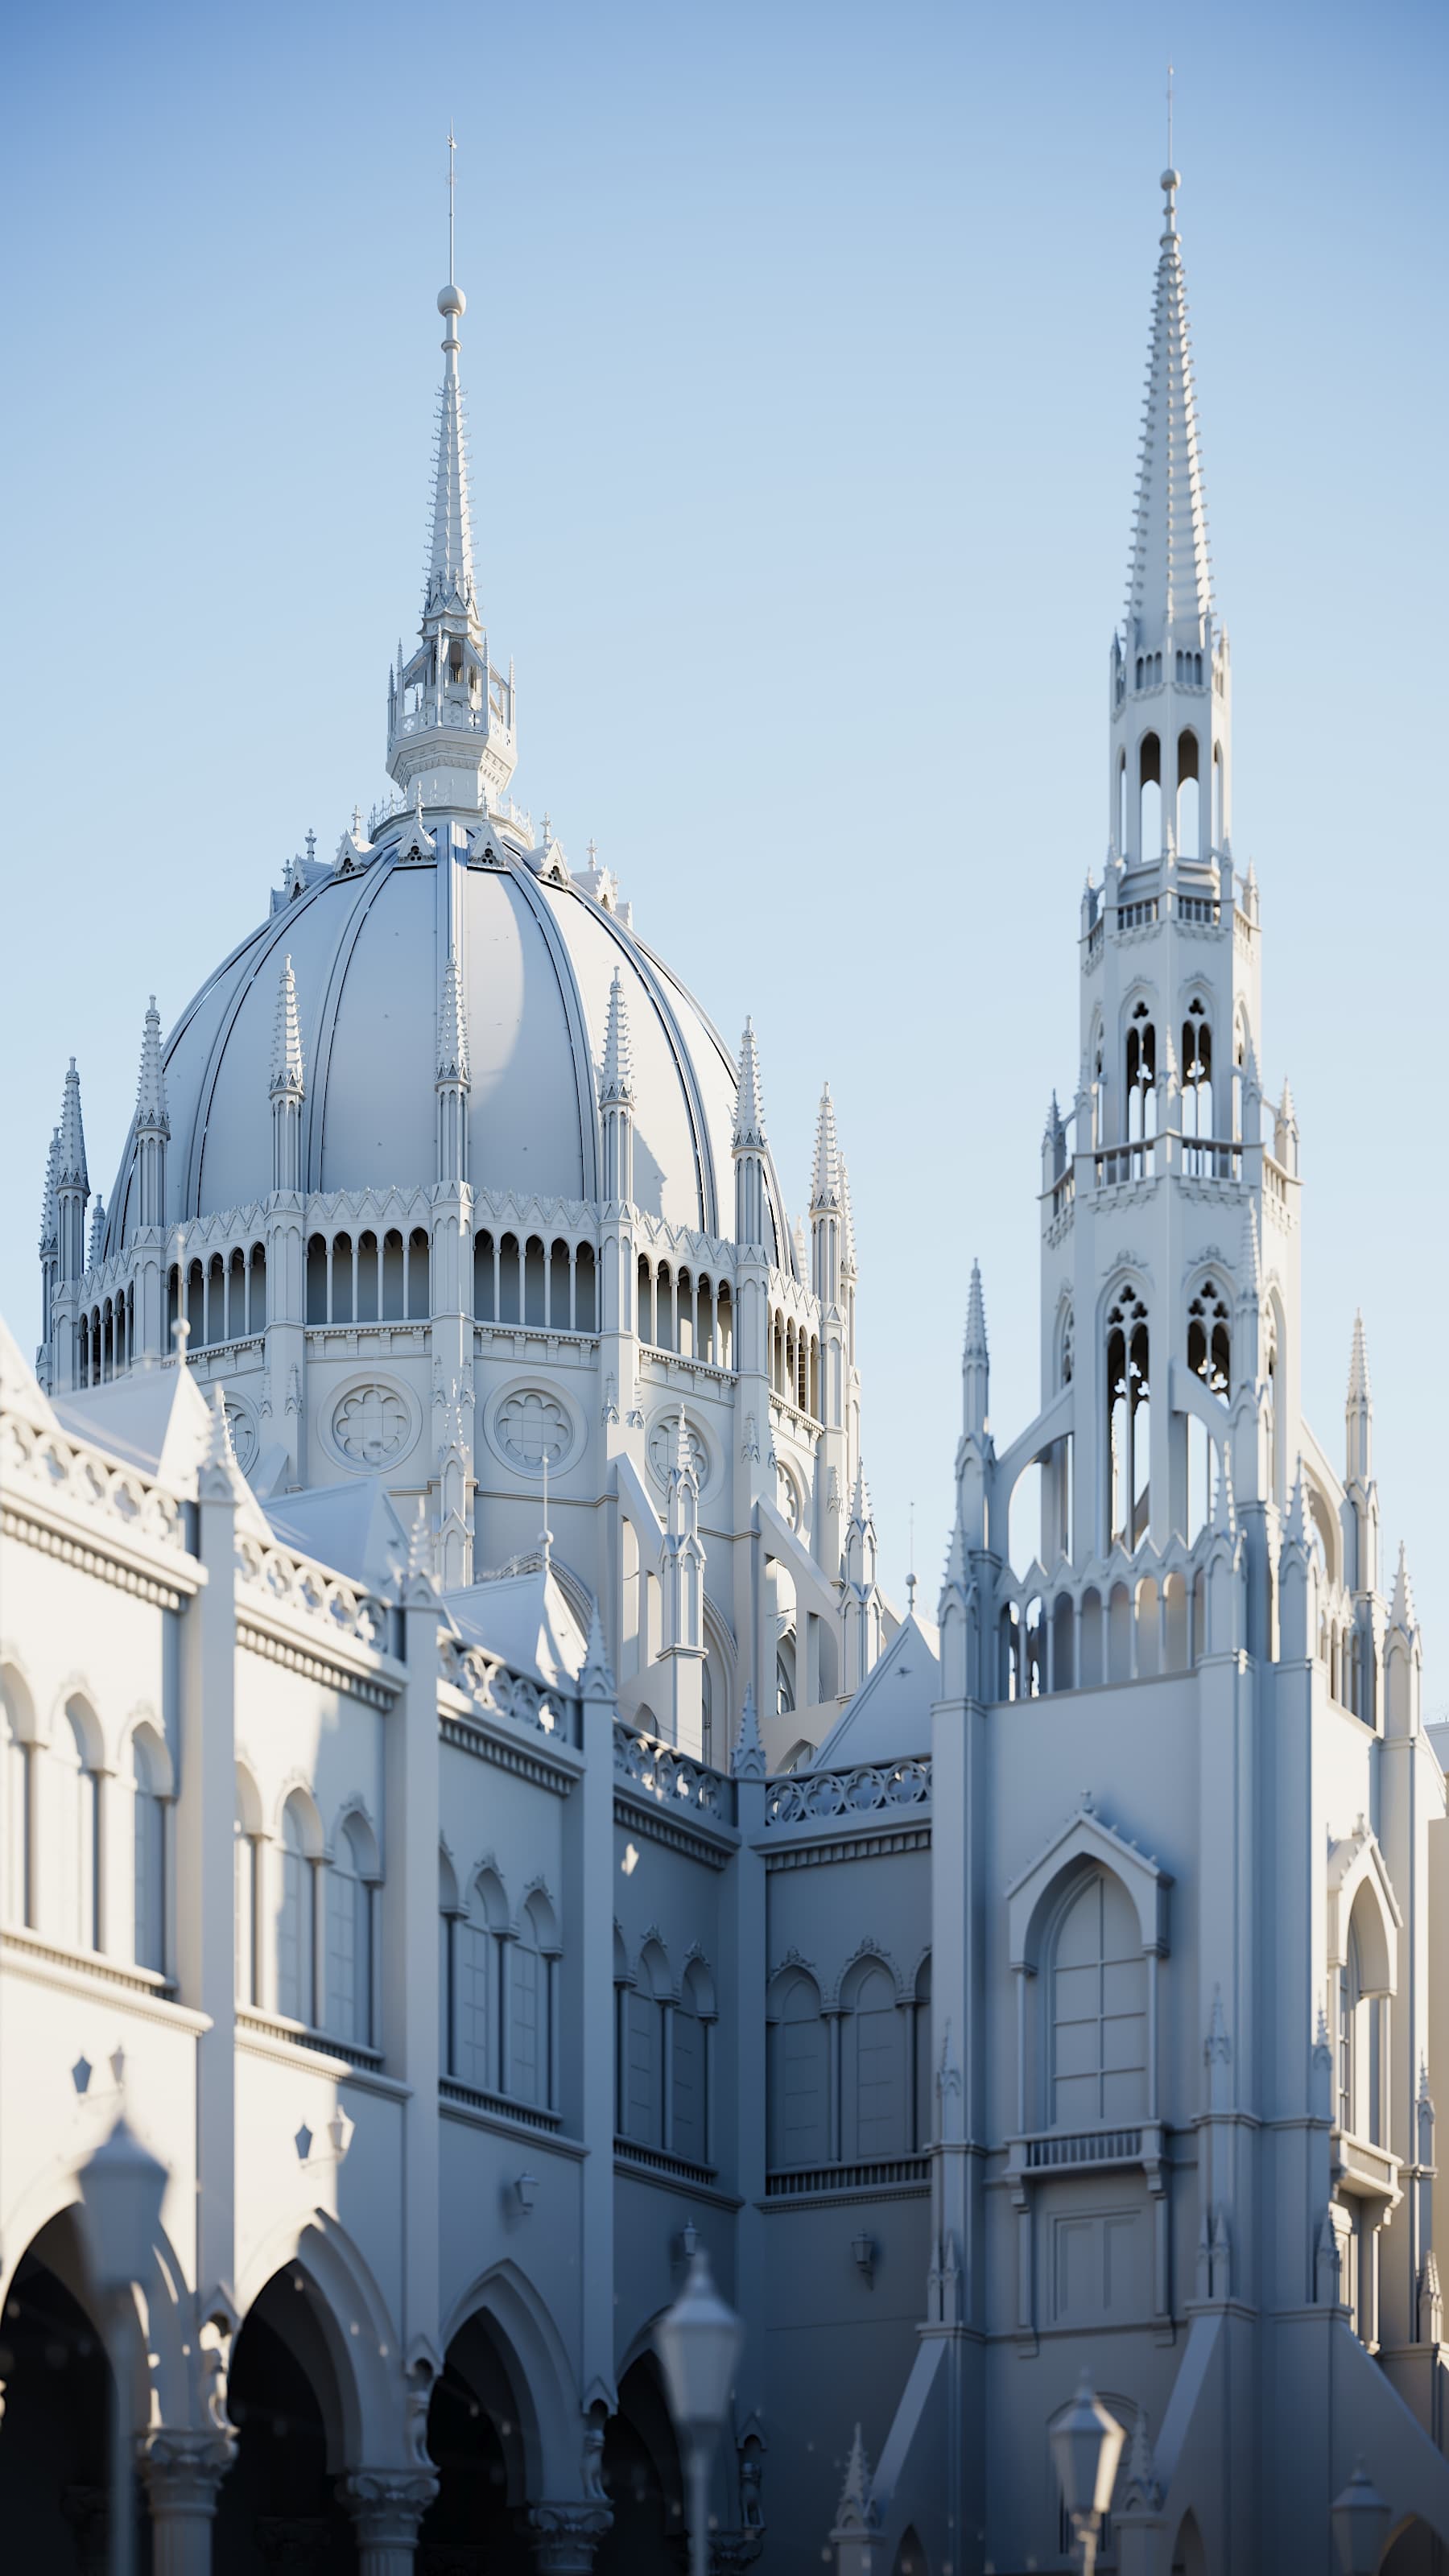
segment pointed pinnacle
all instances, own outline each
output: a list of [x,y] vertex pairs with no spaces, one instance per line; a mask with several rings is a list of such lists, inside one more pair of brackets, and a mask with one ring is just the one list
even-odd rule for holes
[[681,1403],[676,1432],[671,1473],[677,1478],[692,1477],[696,1474],[693,1449],[688,1429],[686,1407]]
[[615,1102],[628,1106],[633,1104],[633,1069],[627,1005],[620,970],[616,967],[611,983],[606,1026],[601,1085],[601,1102]]
[[1162,237],[1155,288],[1144,428],[1128,581],[1129,614],[1141,627],[1172,626],[1204,634],[1214,606],[1181,248],[1169,207],[1168,227]]
[[1369,1406],[1372,1400],[1363,1320],[1361,1310],[1356,1311],[1352,1339],[1350,1373],[1346,1400],[1348,1407]]
[[456,950],[449,947],[438,1017],[438,1051],[437,1078],[438,1082],[453,1081],[466,1086],[470,1080],[465,1008]]
[[868,2458],[862,2438],[861,2425],[856,2423],[840,2504],[841,2512],[852,2506],[863,2517],[867,2510],[871,2475]]
[[424,613],[452,606],[472,615],[475,606],[468,462],[458,366],[457,319],[464,307],[461,292],[453,287],[443,294],[457,298],[454,308],[443,305],[448,336],[444,342],[446,370],[440,407],[434,467],[432,528]]
[[741,1043],[739,1080],[735,1123],[732,1143],[734,1150],[763,1150],[766,1141],[757,1049],[751,1019],[747,1017]]
[[596,1598],[592,1607],[585,1659],[579,1682],[580,1695],[587,1699],[612,1701],[615,1696],[615,1684],[607,1653],[599,1606]]
[[765,1779],[767,1766],[765,1750],[759,1727],[753,1685],[747,1685],[730,1763],[731,1774],[736,1778]]
[[270,1094],[293,1093],[300,1096],[304,1089],[304,1069],[292,959],[287,954],[280,973],[274,1030]]
[[1278,1114],[1279,1118],[1284,1125],[1290,1127],[1296,1125],[1295,1107],[1290,1082],[1285,1074]]
[[872,1505],[862,1457],[858,1460],[855,1480],[852,1493],[852,1520],[867,1528],[872,1522]]
[[220,1466],[239,1474],[232,1436],[230,1421],[222,1391],[219,1385],[214,1392],[211,1408],[212,1421],[205,1463],[210,1466]]
[[64,1086],[62,1113],[58,1131],[57,1184],[61,1187],[78,1187],[88,1192],[89,1187],[81,1108],[80,1087],[75,1058],[71,1056]]
[[170,1136],[160,1042],[160,1020],[153,994],[145,1016],[138,1078],[136,1121],[138,1132]]
[[823,1088],[818,1115],[811,1189],[811,1212],[837,1206],[841,1203],[843,1166],[839,1146],[833,1102],[828,1081]]
[[97,1194],[91,1216],[88,1261],[88,1267],[93,1270],[100,1266],[106,1219],[106,1215],[102,1197]]
[[984,1299],[979,1261],[973,1260],[968,1297],[968,1305],[963,1356],[967,1359],[985,1360],[989,1357],[984,1310]]
[[1401,1541],[1398,1556],[1394,1587],[1390,1608],[1390,1625],[1409,1634],[1417,1629],[1417,1620],[1407,1565],[1406,1548]]
[[47,1156],[42,1213],[40,1247],[42,1256],[58,1246],[57,1182],[59,1161],[60,1132],[58,1126],[53,1129]]
[[841,1198],[843,1222],[842,1237],[842,1268],[845,1275],[855,1277],[857,1273],[857,1258],[848,1168],[842,1156],[840,1168]]
[[1308,1518],[1302,1452],[1297,1457],[1295,1476],[1290,1501],[1285,1534],[1286,1540],[1300,1544],[1306,1548],[1308,1544]]

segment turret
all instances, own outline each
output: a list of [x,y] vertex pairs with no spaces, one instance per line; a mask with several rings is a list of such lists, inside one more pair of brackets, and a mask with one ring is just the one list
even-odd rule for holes
[[627,1010],[620,973],[616,968],[611,984],[600,1085],[600,1107],[603,1137],[603,1201],[617,1206],[633,1202],[633,1122],[634,1100],[632,1057]]
[[979,1262],[973,1261],[970,1281],[962,1363],[963,1393],[963,1434],[967,1439],[984,1440],[989,1427],[989,1362],[982,1283]]
[[275,1192],[297,1193],[303,1189],[302,1120],[305,1092],[303,1060],[292,959],[287,955],[280,974],[274,1031],[270,1089],[273,1129],[272,1187]]
[[57,1281],[60,1285],[83,1276],[85,1268],[85,1212],[89,1191],[79,1080],[75,1060],[72,1056],[65,1081],[61,1119],[57,1133],[56,1190],[58,1259]]
[[862,1462],[857,1469],[845,1539],[842,1587],[843,1646],[842,1689],[847,1696],[854,1693],[866,1679],[880,1653],[882,1638],[882,1614],[877,1582],[877,1544],[873,1510]]
[[752,1023],[747,1017],[741,1043],[739,1083],[732,1145],[735,1174],[735,1240],[742,1246],[764,1250],[767,1245],[766,1141],[757,1052]]
[[166,1156],[170,1133],[160,1043],[160,1020],[153,994],[145,1016],[138,1079],[136,1117],[136,1225],[138,1229],[161,1228],[166,1224]]
[[470,1079],[465,1007],[456,950],[449,949],[438,1013],[438,1045],[436,1078],[437,1116],[437,1179],[440,1184],[463,1184],[468,1178],[468,1110]]

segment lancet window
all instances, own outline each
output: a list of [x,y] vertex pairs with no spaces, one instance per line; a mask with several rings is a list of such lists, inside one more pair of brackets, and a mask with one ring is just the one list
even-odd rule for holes
[[511,1232],[498,1237],[485,1228],[474,1239],[474,1314],[482,1322],[532,1323],[552,1333],[591,1333],[597,1329],[596,1269],[593,1246],[555,1237],[547,1245],[537,1236],[521,1240]]
[[[1147,1002],[1140,999],[1134,1006],[1127,1026],[1124,1061],[1124,1105],[1127,1142],[1139,1147],[1151,1141],[1156,1133],[1156,1089],[1157,1073],[1155,1029]],[[1133,1157],[1132,1175],[1139,1175],[1144,1163],[1142,1156]]]
[[1147,1967],[1138,1917],[1125,1887],[1107,1870],[1094,1869],[1067,1902],[1056,1927],[1047,1986],[1050,2125],[1070,2129],[1142,2119],[1147,2109]]
[[161,1744],[148,1728],[138,1728],[133,1735],[131,1749],[133,1809],[133,1955],[138,1965],[159,1972],[166,1968],[166,1763]]
[[1182,1026],[1181,1057],[1181,1114],[1184,1143],[1184,1167],[1190,1175],[1203,1176],[1218,1169],[1217,1158],[1205,1150],[1205,1142],[1215,1136],[1212,1031],[1205,1004],[1200,998],[1193,998]]
[[767,2120],[769,2165],[775,2169],[820,2165],[831,2159],[833,2148],[829,2110],[830,2039],[815,1979],[804,1969],[794,1969],[779,1977],[772,1992],[767,2033]]
[[405,1234],[399,1229],[386,1230],[380,1247],[375,1233],[366,1229],[356,1236],[344,1231],[332,1237],[314,1233],[308,1240],[306,1270],[306,1315],[309,1325],[427,1318],[430,1311],[430,1245],[427,1230],[418,1226]]
[[1107,1328],[1107,1376],[1109,1492],[1109,1539],[1132,1551],[1147,1531],[1150,1508],[1150,1349],[1147,1310],[1140,1296],[1130,1288],[1111,1306]]

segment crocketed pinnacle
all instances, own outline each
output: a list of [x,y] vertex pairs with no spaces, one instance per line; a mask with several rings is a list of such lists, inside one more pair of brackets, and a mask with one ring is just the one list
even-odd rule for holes
[[811,1212],[842,1208],[844,1201],[844,1167],[839,1145],[833,1102],[828,1081],[823,1088],[818,1114],[811,1188]]
[[608,1657],[599,1607],[595,1599],[591,1613],[585,1660],[580,1676],[579,1687],[580,1696],[585,1699],[612,1701],[615,1695],[615,1683]]
[[979,1262],[973,1260],[969,1287],[963,1358],[984,1360],[989,1357],[984,1311],[984,1300]]
[[740,1721],[731,1755],[730,1768],[733,1777],[753,1780],[764,1780],[767,1769],[767,1758],[759,1727],[753,1685],[746,1685]]
[[851,1518],[863,1528],[871,1527],[873,1519],[872,1504],[862,1458],[858,1461],[852,1496]]
[[837,2530],[844,2531],[867,2528],[869,2523],[871,2473],[859,2423],[855,2427],[844,2483],[837,2511]]
[[1203,637],[1214,606],[1188,326],[1184,271],[1175,213],[1176,171],[1162,174],[1167,206],[1156,279],[1140,469],[1129,571],[1128,634],[1137,638],[1171,631]]
[[842,1156],[840,1169],[841,1201],[843,1221],[842,1242],[842,1268],[846,1276],[855,1277],[857,1270],[856,1247],[848,1168]]
[[757,1049],[751,1019],[747,1017],[741,1043],[739,1082],[735,1123],[732,1143],[735,1150],[764,1150],[766,1141]]
[[271,1080],[271,1096],[290,1093],[300,1096],[304,1089],[304,1072],[294,973],[291,958],[286,955],[280,975],[274,1033]]
[[1250,1201],[1244,1208],[1242,1238],[1238,1269],[1238,1294],[1240,1303],[1255,1309],[1261,1304],[1262,1282],[1258,1227],[1255,1209]]
[[458,323],[466,306],[462,290],[452,283],[441,291],[437,303],[445,321],[445,373],[440,402],[434,477],[432,531],[424,610],[425,617],[450,614],[473,618],[475,600],[469,483],[459,366]]
[[58,1245],[58,1219],[57,1190],[60,1132],[58,1126],[53,1129],[48,1151],[43,1199],[40,1245],[41,1257],[54,1253]]
[[455,948],[449,947],[438,1017],[438,1048],[437,1081],[468,1085],[470,1078],[466,1022],[461,978]]
[[56,1179],[59,1188],[79,1188],[88,1193],[89,1187],[82,1119],[80,1088],[76,1060],[72,1056],[65,1079],[62,1114],[58,1130],[58,1149]]
[[160,1040],[160,1019],[153,993],[145,1016],[138,1078],[136,1119],[137,1131],[170,1137]]
[[620,972],[616,969],[611,982],[606,1027],[602,1071],[601,1102],[631,1105],[634,1099],[632,1057],[627,1008]]
[[88,1266],[92,1271],[99,1266],[103,1257],[103,1251],[106,1215],[103,1199],[98,1193],[91,1214],[88,1256]]
[[1416,1630],[1417,1622],[1407,1563],[1405,1546],[1401,1542],[1399,1550],[1389,1617],[1389,1625],[1408,1634]]
[[1355,1314],[1352,1343],[1350,1370],[1346,1401],[1350,1408],[1371,1403],[1371,1389],[1362,1314],[1360,1309]]

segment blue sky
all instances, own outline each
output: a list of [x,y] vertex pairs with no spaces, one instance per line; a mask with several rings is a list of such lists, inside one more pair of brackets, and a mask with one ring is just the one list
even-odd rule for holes
[[928,1600],[946,1545],[968,1263],[984,1264],[999,1438],[1035,1409],[1038,1143],[1048,1094],[1075,1079],[1078,892],[1104,849],[1105,650],[1120,603],[1160,201],[1166,52],[1177,61],[1177,150],[1216,581],[1234,646],[1237,856],[1255,855],[1265,915],[1265,1079],[1291,1075],[1303,1135],[1306,1403],[1336,1457],[1353,1309],[1366,1311],[1386,1538],[1405,1536],[1429,1633],[1428,1703],[1443,1708],[1443,1150],[1437,1128],[1445,962],[1446,231],[1441,172],[1449,21],[1430,5],[999,10],[921,5],[531,6],[420,17],[389,7],[105,8],[9,16],[4,331],[6,828],[0,1306],[32,1344],[42,1160],[69,1052],[80,1058],[92,1176],[107,1190],[128,1119],[146,993],[170,1020],[250,923],[310,824],[325,849],[380,786],[386,662],[416,620],[445,244],[442,134],[455,119],[478,553],[493,646],[517,657],[524,801],[550,813],[576,865],[591,834],[659,947],[731,1036],[755,1013],[771,1135],[792,1202],[803,1199],[819,1081],[834,1085],[861,1235],[866,1447],[891,1589],[902,1591],[911,1499]]

